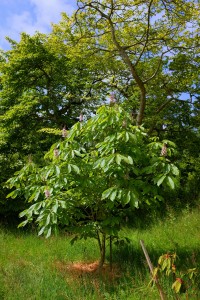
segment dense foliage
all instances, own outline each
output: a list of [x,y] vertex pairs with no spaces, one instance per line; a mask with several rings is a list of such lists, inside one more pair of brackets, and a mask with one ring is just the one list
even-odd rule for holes
[[[61,130],[63,127],[70,128],[78,119],[79,115],[83,112],[87,115],[88,111],[91,112],[96,103],[93,101],[91,102],[89,97],[90,89],[89,85],[91,78],[83,60],[73,60],[68,58],[56,45],[48,36],[40,34],[31,37],[26,34],[22,34],[20,43],[12,42],[13,46],[12,50],[7,51],[2,57],[0,68],[1,75],[0,110],[1,114],[0,119],[1,136],[0,145],[1,154],[0,161],[1,175],[0,173],[1,182],[6,181],[11,174],[22,166],[28,155],[33,155],[39,160],[53,143],[57,140],[57,135],[61,135]],[[1,192],[0,199],[1,206],[0,211],[3,212],[15,210],[19,211],[24,205],[20,200],[10,205],[5,202],[5,193]]]
[[[22,33],[20,43],[10,40],[12,50],[1,52],[0,71],[0,177],[1,185],[26,163],[30,154],[37,163],[44,163],[42,157],[52,144],[57,141],[63,127],[70,129],[80,114],[86,119],[92,115],[98,105],[107,99],[110,93],[123,105],[127,112],[131,112],[137,126],[143,124],[150,135],[175,142],[178,150],[176,156],[181,172],[181,187],[175,195],[171,193],[165,197],[169,203],[179,202],[184,203],[190,200],[198,198],[199,192],[200,166],[199,149],[200,145],[199,126],[199,14],[199,1],[178,1],[156,0],[141,1],[131,0],[122,1],[108,0],[100,0],[94,1],[82,0],[77,2],[77,9],[71,17],[63,13],[62,20],[53,26],[51,34],[42,34],[38,33],[32,36]],[[14,201],[4,199],[9,190],[1,189],[0,194],[0,215],[6,215],[14,211],[18,212],[26,206],[23,199],[18,196]]]

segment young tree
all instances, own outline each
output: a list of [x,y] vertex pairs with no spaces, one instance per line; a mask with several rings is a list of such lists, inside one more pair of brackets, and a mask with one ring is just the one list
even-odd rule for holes
[[157,202],[162,200],[162,190],[175,187],[179,172],[176,166],[169,160],[174,151],[174,144],[167,140],[160,142],[155,138],[150,138],[142,127],[134,126],[132,116],[121,107],[111,101],[110,105],[100,107],[96,115],[86,122],[77,122],[68,133],[64,141],[54,144],[46,155],[47,163],[45,167],[38,167],[32,162],[26,165],[12,178],[7,183],[10,188],[16,187],[7,197],[14,197],[23,194],[30,205],[30,207],[21,213],[19,217],[27,217],[19,226],[23,226],[30,222],[35,221],[39,228],[39,235],[44,233],[48,238],[54,229],[56,232],[61,224],[68,230],[77,234],[76,238],[82,238],[93,237],[97,239],[101,256],[99,267],[102,268],[105,258],[106,244],[109,240],[112,252],[112,242],[114,238],[118,238],[120,229],[127,215],[134,217],[134,212],[138,207],[142,208],[151,205],[156,207]]

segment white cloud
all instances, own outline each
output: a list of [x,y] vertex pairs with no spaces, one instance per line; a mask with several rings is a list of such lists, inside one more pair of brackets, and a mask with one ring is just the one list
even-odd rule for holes
[[75,6],[75,2],[74,0],[70,1],[56,0],[30,0],[30,2],[34,5],[36,17],[36,21],[35,25],[40,28],[45,28],[49,27],[50,23],[53,22],[55,23],[59,21],[61,12],[66,12],[70,15],[73,11]]
[[[4,49],[8,48],[8,43],[4,40],[5,36],[9,36],[11,38],[15,40],[19,40],[20,33],[25,32],[32,35],[37,31],[44,33],[50,32],[51,23],[58,23],[61,17],[61,12],[65,12],[71,14],[75,8],[76,4],[76,0],[29,0],[24,7],[20,5],[20,11],[16,12],[10,9],[9,13],[5,16],[5,20],[4,25],[1,25],[0,32],[0,38],[1,42],[0,47]],[[18,0],[20,4],[24,1]],[[8,6],[11,3],[7,2]]]
[[20,32],[24,32],[24,31],[30,34],[34,34],[35,30],[37,30],[37,25],[32,18],[31,14],[29,11],[25,11],[20,14],[15,14],[10,17],[11,21],[11,26],[10,30],[13,30],[14,34],[19,34]]

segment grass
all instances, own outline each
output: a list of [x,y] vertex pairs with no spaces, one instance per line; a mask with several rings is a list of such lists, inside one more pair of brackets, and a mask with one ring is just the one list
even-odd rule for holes
[[[149,285],[151,279],[147,265],[139,243],[140,239],[144,240],[147,249],[154,265],[156,265],[159,256],[168,252],[176,252],[178,255],[177,268],[181,270],[200,266],[200,212],[198,208],[191,211],[189,209],[184,211],[179,215],[169,211],[166,218],[146,228],[134,230],[130,228],[124,229],[123,234],[129,237],[132,242],[130,245],[118,248],[114,248],[114,263],[118,265],[114,275],[108,273],[103,276],[92,273],[81,273],[73,272],[69,268],[69,263],[80,261],[83,262],[92,262],[97,260],[99,256],[97,245],[94,240],[79,241],[72,246],[70,244],[70,238],[66,235],[55,237],[48,239],[40,238],[33,234],[27,232],[17,231],[11,231],[4,229],[0,229],[0,299],[5,300],[49,300],[53,299],[58,300],[70,299],[77,300],[98,300],[102,299],[109,300],[137,300],[141,299],[154,300],[160,299],[156,288]],[[171,282],[165,279],[161,279],[161,283],[167,294],[167,299],[175,299],[171,290]],[[200,289],[197,285],[189,290],[189,300],[196,300],[200,299]],[[179,299],[187,299],[184,293]]]

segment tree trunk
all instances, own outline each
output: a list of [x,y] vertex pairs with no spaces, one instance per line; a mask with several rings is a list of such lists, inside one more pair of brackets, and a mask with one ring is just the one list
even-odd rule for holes
[[[111,15],[104,13],[96,4],[98,3],[95,1],[91,1],[91,2],[85,5],[84,7],[88,6],[92,8],[101,15],[101,17],[107,20],[110,28],[113,42],[121,57],[124,62],[128,67],[137,85],[140,90],[140,102],[139,109],[136,121],[136,123],[139,127],[141,125],[144,117],[144,113],[146,105],[146,90],[145,83],[142,79],[138,73],[136,68],[136,64],[134,65],[126,51],[126,47],[125,49],[123,45],[121,45],[117,38],[114,24],[112,20]],[[150,9],[153,1],[151,0],[149,5],[148,16],[148,25],[146,38],[146,42],[140,56],[140,59],[147,45],[149,36],[150,22]]]
[[104,233],[102,233],[102,238],[101,242],[100,255],[101,255],[99,263],[98,271],[101,272],[105,261],[106,244],[106,234]]
[[144,83],[138,73],[136,69],[136,67],[131,61],[131,60],[126,51],[119,43],[116,38],[114,25],[109,17],[107,17],[108,21],[110,25],[112,37],[114,43],[119,52],[120,55],[124,62],[128,67],[136,83],[140,90],[140,102],[139,109],[136,121],[136,123],[139,127],[141,125],[144,117],[144,113],[146,105],[146,88]]
[[111,235],[110,237],[110,271],[112,271],[113,267],[113,253],[112,242],[113,240]]

